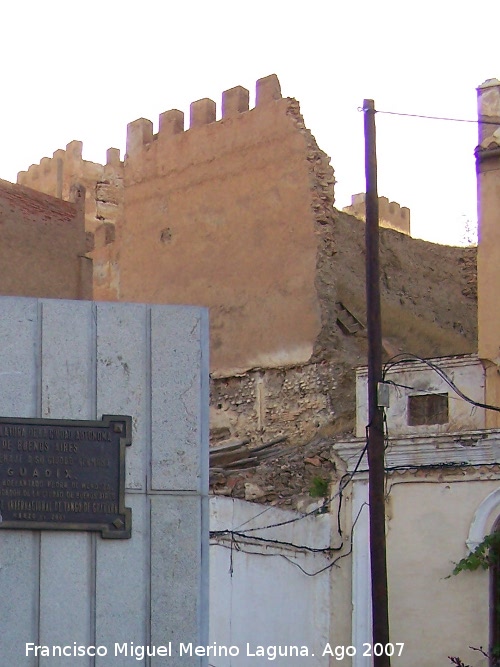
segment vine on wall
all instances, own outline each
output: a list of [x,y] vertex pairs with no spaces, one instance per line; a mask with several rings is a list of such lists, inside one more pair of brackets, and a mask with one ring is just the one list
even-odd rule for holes
[[[450,576],[459,574],[460,572],[481,570],[487,570],[493,567],[498,567],[500,560],[500,531],[494,531],[486,536],[480,544],[467,556],[461,559],[455,566]],[[490,667],[500,667],[500,644],[497,643],[490,647],[489,652],[484,651],[482,646],[478,647],[469,646],[471,650],[479,651],[484,656],[488,658],[490,662]],[[471,667],[467,665],[458,657],[454,657],[448,656],[451,663],[458,667]],[[500,591],[497,591],[494,597],[496,605],[500,605]],[[500,577],[497,577],[496,586],[500,586]],[[500,618],[500,610],[497,611],[496,618]]]

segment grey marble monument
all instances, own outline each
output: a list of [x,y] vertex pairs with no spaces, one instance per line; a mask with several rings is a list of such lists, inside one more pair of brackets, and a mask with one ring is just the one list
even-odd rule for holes
[[104,414],[132,416],[132,444],[126,451],[125,482],[125,505],[132,509],[132,535],[130,539],[104,539],[99,532],[12,529],[0,529],[0,664],[14,667],[136,665],[183,667],[205,664],[193,651],[208,642],[208,319],[206,310],[192,307],[9,298],[0,298],[0,416],[47,419],[96,420]]

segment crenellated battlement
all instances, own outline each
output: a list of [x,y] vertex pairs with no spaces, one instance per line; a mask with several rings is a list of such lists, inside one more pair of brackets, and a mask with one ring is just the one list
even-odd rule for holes
[[222,118],[230,118],[244,112],[249,110],[249,91],[245,88],[241,86],[237,86],[222,92]]
[[124,162],[124,223],[115,230],[100,228],[96,234],[96,250],[93,254],[96,297],[108,299],[114,289],[117,299],[134,301],[149,300],[182,303],[201,303],[212,309],[212,363],[219,371],[277,363],[294,364],[309,358],[321,324],[315,281],[319,247],[332,249],[330,236],[325,242],[333,217],[334,177],[328,156],[320,151],[304,123],[297,100],[282,97],[279,79],[273,74],[256,81],[255,104],[250,108],[250,90],[240,85],[223,90],[220,103],[205,97],[192,102],[186,115],[176,108],[160,113],[157,133],[150,119],[139,118],[128,125],[126,154]]
[[[245,113],[265,108],[271,103],[282,99],[280,83],[276,75],[272,74],[256,81],[256,103],[254,109],[249,108],[249,90],[239,85],[222,92],[221,120],[216,120],[217,106],[214,100],[204,98],[190,103],[189,128],[185,128],[184,113],[176,108],[160,113],[157,133],[153,133],[153,124],[151,120],[140,118],[128,124],[127,128],[125,161],[129,164],[131,181],[141,180],[151,177],[155,162],[151,154],[152,146],[169,144],[173,141],[178,141],[196,131],[202,132],[231,122]],[[87,188],[86,228],[93,232],[97,226],[108,219],[103,218],[93,203],[96,183],[123,178],[124,163],[120,160],[120,150],[113,148],[107,150],[106,165],[83,160],[83,143],[74,139],[63,149],[56,150],[51,158],[43,157],[38,164],[32,164],[27,171],[18,172],[17,182],[50,195],[67,200],[72,184],[79,182]],[[235,139],[229,137],[230,144]]]
[[206,97],[193,101],[186,115],[177,108],[160,113],[157,132],[151,120],[142,117],[128,124],[124,162],[115,148],[108,151],[106,166],[83,161],[81,142],[72,142],[20,175],[19,180],[34,188],[68,197],[70,183],[75,180],[87,187],[86,226],[92,245],[94,299],[203,304],[212,309],[212,364],[221,372],[240,368],[302,363],[311,357],[323,319],[315,280],[318,263],[335,251],[331,232],[335,181],[329,157],[320,150],[302,118],[297,100],[283,97],[277,76],[273,74],[256,81],[255,104],[250,108],[250,91],[239,84],[222,92],[220,103]]
[[81,141],[74,140],[67,144],[66,148],[56,150],[51,158],[47,157],[42,158],[38,164],[31,165],[28,170],[19,172],[17,178],[17,183],[61,199],[69,200],[72,187],[76,184],[82,184],[86,190],[85,221],[87,231],[93,232],[97,226],[105,220],[110,222],[109,215],[103,215],[102,204],[105,200],[99,197],[97,192],[100,184],[113,184],[117,187],[123,179],[123,162],[121,162],[119,149],[113,148],[108,149],[106,156],[106,164],[103,165],[82,159],[83,145]]
[[[406,207],[401,207],[399,203],[391,201],[386,197],[382,196],[378,198],[379,218],[379,222],[380,226],[393,229],[411,236],[410,229],[410,210]],[[365,201],[366,197],[365,193],[360,193],[351,196],[351,205],[343,208],[343,211],[360,219],[366,221]]]
[[[134,162],[142,156],[149,153],[156,142],[161,146],[173,140],[180,141],[179,135],[188,135],[193,131],[207,131],[208,126],[217,127],[226,124],[245,113],[261,109],[272,103],[282,99],[280,83],[276,75],[274,74],[261,78],[256,83],[256,100],[255,109],[249,110],[249,90],[239,85],[222,92],[221,105],[221,119],[217,122],[217,103],[207,97],[190,103],[189,127],[185,129],[185,122],[184,113],[177,109],[168,110],[159,115],[158,133],[153,133],[153,124],[151,120],[140,118],[127,125],[126,163]],[[143,170],[141,165],[142,176],[147,177],[151,176],[148,169]]]

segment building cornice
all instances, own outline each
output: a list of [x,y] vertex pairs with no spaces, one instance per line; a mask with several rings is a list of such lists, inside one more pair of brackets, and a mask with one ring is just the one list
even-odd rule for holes
[[[492,465],[500,462],[500,429],[465,431],[433,435],[420,435],[391,438],[387,439],[386,456],[386,466],[387,470],[405,468],[416,468],[434,466],[454,466],[461,467]],[[362,438],[354,438],[350,440],[336,442],[333,446],[333,451],[347,464],[347,472],[351,473],[357,468],[360,474],[368,468],[367,456],[365,451],[362,461],[358,463],[361,454],[366,444],[366,440]]]

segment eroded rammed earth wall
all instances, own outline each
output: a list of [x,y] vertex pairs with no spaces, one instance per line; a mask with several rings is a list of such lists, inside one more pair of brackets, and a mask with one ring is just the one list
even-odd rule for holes
[[[119,300],[202,304],[210,306],[212,370],[219,376],[258,367],[272,367],[304,363],[310,359],[321,324],[320,306],[315,289],[318,238],[315,234],[314,209],[311,205],[310,156],[304,135],[298,130],[294,100],[282,99],[278,79],[273,76],[257,81],[256,108],[248,110],[248,91],[240,87],[223,92],[222,119],[216,122],[216,104],[207,98],[191,104],[190,129],[185,131],[183,114],[175,109],[160,115],[159,133],[154,135],[151,121],[141,119],[129,125],[124,175],[124,226],[117,228],[116,243],[119,248]],[[328,187],[333,192],[333,175],[330,168]]]
[[333,206],[333,171],[326,156],[318,147],[303,122],[296,100],[282,97],[278,78],[273,74],[256,82],[256,108],[249,109],[249,91],[239,86],[223,92],[221,120],[216,121],[216,103],[206,98],[191,104],[189,129],[184,129],[184,113],[174,109],[161,114],[156,135],[150,120],[140,119],[128,125],[126,160],[121,164],[117,150],[110,149],[105,167],[82,160],[82,144],[75,141],[19,175],[19,182],[63,198],[69,186],[76,178],[87,187],[86,227],[94,236],[94,298],[108,300],[202,304],[211,307],[211,368],[218,376],[259,367],[286,366],[308,362],[321,327],[321,309],[315,286],[320,225],[327,223],[326,211]]

